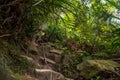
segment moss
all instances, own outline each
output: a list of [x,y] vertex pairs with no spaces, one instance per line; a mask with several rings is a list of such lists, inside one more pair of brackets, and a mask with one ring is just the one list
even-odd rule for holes
[[77,69],[80,70],[80,75],[81,75],[86,78],[88,79],[95,76],[96,75],[100,72],[103,71],[108,71],[112,72],[116,74],[115,68],[118,67],[120,67],[120,64],[117,63],[113,61],[109,60],[90,60],[86,61],[78,65],[77,64]]
[[24,75],[14,74],[15,79],[18,80],[33,80],[33,79],[29,77]]

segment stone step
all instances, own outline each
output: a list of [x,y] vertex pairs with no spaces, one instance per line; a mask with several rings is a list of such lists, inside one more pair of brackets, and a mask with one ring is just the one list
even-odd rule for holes
[[44,61],[55,65],[56,63],[56,62],[48,58],[45,58],[40,56],[39,58],[42,60],[44,60]]
[[45,52],[47,53],[41,53],[43,54],[39,56],[44,57],[45,57],[50,60],[55,61],[53,62],[60,63],[61,61],[61,59],[62,55],[59,55],[55,53]]
[[36,77],[40,80],[65,80],[65,77],[60,73],[50,69],[35,69],[36,75]]
[[64,52],[63,51],[55,49],[52,49],[48,52],[55,54],[60,55]]

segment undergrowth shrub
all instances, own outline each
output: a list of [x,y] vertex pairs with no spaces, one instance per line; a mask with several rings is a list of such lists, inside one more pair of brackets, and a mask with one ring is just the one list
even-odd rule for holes
[[59,27],[60,26],[54,25],[50,25],[44,30],[45,34],[43,37],[43,40],[52,42],[61,41],[65,39],[65,30],[64,29]]
[[[30,72],[32,68],[30,67],[32,66],[30,62],[25,58],[20,55],[24,55],[25,54],[23,50],[22,52],[21,46],[19,44],[21,43],[16,43],[15,41],[11,41],[11,43],[6,40],[0,40],[0,49],[1,47],[0,52],[0,65],[5,66],[9,66],[10,69],[15,73],[21,73],[29,71]],[[2,58],[1,56],[2,54]]]
[[13,66],[12,64],[13,67],[10,68],[12,69],[14,73],[20,73],[21,74],[30,70],[31,68],[30,69],[31,65],[31,64],[26,58],[18,56],[14,56],[15,58],[13,62]]

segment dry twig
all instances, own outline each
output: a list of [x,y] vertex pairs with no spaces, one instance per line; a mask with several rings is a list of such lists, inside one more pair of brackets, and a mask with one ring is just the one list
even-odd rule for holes
[[0,35],[0,38],[8,36],[11,36],[11,34],[3,34],[5,35]]

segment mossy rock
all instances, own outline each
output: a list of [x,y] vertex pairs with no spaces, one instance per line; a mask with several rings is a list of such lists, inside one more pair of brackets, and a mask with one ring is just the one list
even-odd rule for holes
[[77,68],[80,72],[80,76],[81,74],[84,78],[89,79],[95,76],[99,73],[103,71],[109,71],[116,74],[119,74],[117,73],[116,73],[115,68],[116,68],[120,67],[120,64],[116,62],[109,60],[88,60],[82,63],[77,65]]

